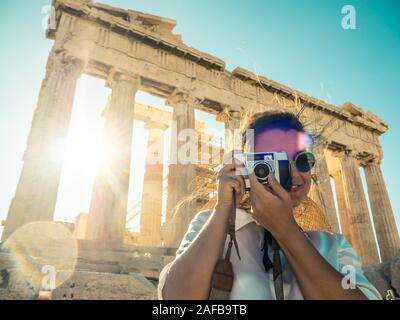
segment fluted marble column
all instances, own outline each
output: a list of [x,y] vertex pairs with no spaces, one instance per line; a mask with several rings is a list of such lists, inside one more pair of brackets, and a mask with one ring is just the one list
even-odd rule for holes
[[338,170],[332,173],[332,175],[334,179],[338,208],[339,213],[340,217],[340,223],[342,232],[345,236],[347,240],[351,243],[351,235],[350,231],[349,218],[348,216],[349,214],[345,197],[345,195],[342,176],[342,171]]
[[149,130],[147,153],[145,169],[143,189],[141,210],[140,227],[140,244],[147,246],[161,246],[161,221],[162,207],[163,185],[163,178],[164,136],[165,129],[167,129],[167,125],[152,121],[146,122],[145,129]]
[[105,123],[103,140],[106,153],[106,159],[98,169],[93,189],[89,216],[86,235],[88,239],[102,240],[106,241],[119,243],[123,241],[126,221],[130,170],[133,126],[134,106],[134,98],[139,85],[139,78],[112,71],[109,76],[108,83],[112,90],[108,105],[105,110],[104,115],[106,119]]
[[66,141],[77,80],[81,74],[83,66],[83,62],[63,52],[57,52],[53,49],[49,56],[46,68],[46,75],[41,87],[37,107],[34,114],[25,152],[23,158],[24,163],[15,194],[11,202],[2,237],[4,242],[10,234],[26,223],[37,221],[49,221],[53,220],[63,160],[62,156]]
[[372,161],[363,165],[364,167],[365,174],[371,209],[374,221],[374,224],[382,260],[387,260],[392,258],[400,251],[400,244],[399,235],[385,184],[380,165],[380,161]]
[[338,233],[339,231],[339,223],[337,217],[333,194],[330,181],[330,177],[327,164],[326,159],[324,152],[324,145],[320,145],[315,147],[313,151],[316,158],[316,165],[313,170],[317,181],[313,181],[309,194],[310,198],[317,204],[327,219],[328,222],[332,229],[332,231]]
[[348,211],[348,220],[350,229],[352,245],[361,258],[364,265],[373,265],[379,262],[378,253],[368,209],[360,175],[358,163],[355,157],[348,153],[340,153],[339,155],[342,172],[343,183]]
[[233,150],[242,150],[241,122],[240,113],[236,111],[231,111],[227,110],[217,115],[216,120],[224,122],[225,128],[225,137],[224,148],[225,154]]
[[[164,246],[173,247],[177,247],[180,243],[189,223],[195,214],[195,209],[194,202],[188,198],[193,193],[195,186],[195,181],[196,171],[195,167],[197,158],[197,144],[195,140],[195,107],[198,102],[196,98],[185,92],[175,92],[167,101],[168,104],[174,107],[173,114],[173,120],[171,134],[171,147],[168,180],[166,228]],[[178,205],[184,201],[182,206]],[[175,210],[179,207],[178,211]]]

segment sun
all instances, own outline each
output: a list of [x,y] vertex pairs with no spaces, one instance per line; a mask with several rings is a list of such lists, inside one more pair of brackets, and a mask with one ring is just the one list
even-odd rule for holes
[[79,174],[81,175],[95,170],[106,161],[107,151],[105,146],[102,142],[102,130],[100,121],[89,123],[83,123],[79,122],[73,122],[69,130],[68,138],[64,140],[54,140],[50,149],[52,159],[63,163],[63,170],[65,170],[71,174]]
[[65,166],[75,168],[82,172],[86,169],[98,168],[106,159],[107,152],[101,138],[103,135],[92,127],[86,127],[81,125],[77,125],[76,128],[72,128],[67,142],[64,161],[65,161]]

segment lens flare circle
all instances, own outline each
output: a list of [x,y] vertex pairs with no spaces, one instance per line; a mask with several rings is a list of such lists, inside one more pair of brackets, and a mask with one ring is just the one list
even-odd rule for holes
[[74,271],[76,266],[78,249],[76,239],[73,238],[72,233],[67,226],[59,222],[39,221],[41,222],[32,222],[24,225],[13,233],[6,241],[2,248],[11,255],[17,271],[26,281],[38,284],[43,289],[48,290],[52,290],[64,283],[70,277]]

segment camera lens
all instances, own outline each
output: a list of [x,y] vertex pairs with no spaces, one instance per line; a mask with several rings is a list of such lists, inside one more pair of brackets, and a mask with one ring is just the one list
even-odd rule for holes
[[257,163],[254,168],[254,172],[257,178],[262,181],[266,180],[271,171],[270,168],[270,167],[267,163],[263,163]]

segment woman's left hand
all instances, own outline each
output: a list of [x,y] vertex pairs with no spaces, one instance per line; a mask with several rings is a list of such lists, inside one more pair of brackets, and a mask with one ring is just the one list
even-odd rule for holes
[[278,240],[283,236],[292,230],[297,229],[298,227],[293,215],[293,209],[290,195],[270,174],[268,177],[268,190],[266,190],[265,186],[259,182],[254,173],[249,174],[250,184],[250,195],[252,207],[252,215],[254,219],[266,229],[270,231],[274,237]]

